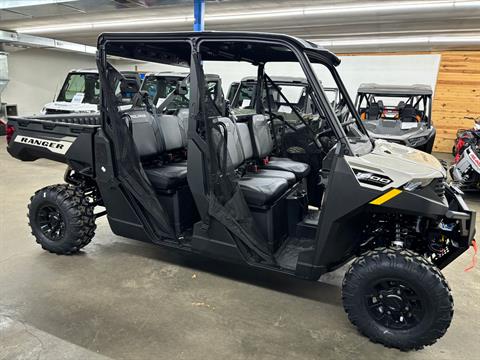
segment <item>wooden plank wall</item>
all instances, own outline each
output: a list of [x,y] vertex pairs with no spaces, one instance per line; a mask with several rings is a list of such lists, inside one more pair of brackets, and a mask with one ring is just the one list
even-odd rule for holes
[[450,152],[452,148],[456,134],[457,129],[462,128],[469,128],[473,127],[473,121],[464,119],[464,117],[480,117],[480,51],[446,51],[441,53],[441,59],[433,103],[432,116],[433,122],[437,129],[437,134],[434,146],[434,151],[445,152]]

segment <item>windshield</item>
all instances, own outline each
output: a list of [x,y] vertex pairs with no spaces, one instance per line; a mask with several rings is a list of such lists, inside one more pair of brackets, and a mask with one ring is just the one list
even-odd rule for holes
[[[329,104],[335,115],[335,118],[341,126],[344,133],[354,154],[361,155],[371,152],[373,145],[367,131],[361,122],[352,102],[341,81],[335,68],[330,68],[314,59],[313,55],[311,59],[313,69],[318,81],[321,85]],[[332,93],[335,93],[335,101],[332,101]]]
[[[238,98],[234,100],[232,107],[237,108],[253,108],[255,96],[256,81],[249,81],[247,82],[242,82],[240,86],[240,92]],[[307,84],[293,84],[278,82],[273,79],[280,90],[288,101],[289,102],[296,105],[300,103],[306,92]],[[270,84],[269,87],[269,94],[275,104],[279,106],[287,103],[280,95],[279,91]],[[266,92],[264,88],[263,95],[265,101]],[[238,89],[238,85],[234,87]]]
[[100,87],[98,74],[94,73],[69,73],[58,96],[57,101],[76,103],[81,103],[98,104],[99,102]]
[[[179,81],[183,80],[185,76],[172,77],[158,76],[155,75],[145,76],[141,89],[142,90],[147,92],[149,97],[153,100],[153,103],[157,106],[161,104],[167,97],[170,93],[174,91]],[[180,106],[183,107],[188,107],[188,93],[186,99],[180,97],[177,99]]]
[[[175,91],[178,83],[185,79],[185,75],[174,77],[168,77],[160,75],[147,75],[144,80],[141,87],[141,90],[146,91],[148,95],[152,100],[156,107],[160,106],[171,93]],[[187,87],[187,94],[175,95],[171,102],[167,106],[166,110],[173,110],[187,108],[189,107],[190,89],[188,85]],[[218,89],[218,80],[207,80],[207,90],[210,95],[211,93],[212,100],[216,100]]]
[[[307,90],[308,86],[306,82],[302,83],[295,82],[292,78],[291,82],[281,81],[275,81],[274,77],[268,85],[268,91],[264,86],[262,90],[262,102],[265,106],[270,105],[270,108],[277,113],[281,113],[286,120],[299,120],[294,112],[293,107],[305,114],[312,112],[307,110]],[[242,81],[241,84],[236,86],[238,93],[233,95],[232,104],[232,108],[242,113],[246,113],[250,110],[254,111],[256,104],[256,98],[255,94],[257,86],[257,81]]]

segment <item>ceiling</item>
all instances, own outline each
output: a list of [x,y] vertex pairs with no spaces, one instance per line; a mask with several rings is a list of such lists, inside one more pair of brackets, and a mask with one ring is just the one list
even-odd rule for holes
[[[430,50],[437,48],[480,48],[480,1],[414,0],[383,1],[377,0],[325,0],[321,1],[289,0],[270,1],[260,0],[226,0],[206,1],[206,30],[227,30],[281,32],[320,42],[337,51],[374,51],[410,49]],[[45,1],[50,4],[31,6],[16,6],[0,10],[0,29],[14,31],[94,46],[99,33],[107,31],[174,31],[191,30],[193,25],[193,1],[179,0],[63,0],[59,1]]]

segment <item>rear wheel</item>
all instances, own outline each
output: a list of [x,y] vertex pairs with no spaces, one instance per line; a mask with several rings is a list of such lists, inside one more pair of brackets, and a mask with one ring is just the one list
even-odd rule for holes
[[72,254],[77,252],[89,243],[93,237],[96,226],[94,222],[95,219],[93,211],[94,206],[90,203],[81,188],[65,184],[59,184],[46,187],[37,191],[31,198],[31,201],[28,207],[29,211],[28,215],[29,223],[36,240],[45,250],[58,254]]
[[447,283],[440,271],[424,258],[408,250],[395,250],[383,248],[371,251],[355,260],[346,274],[343,283],[343,304],[350,320],[360,331],[374,342],[381,343],[388,347],[393,347],[403,350],[419,349],[427,345],[431,345],[444,335],[450,324],[453,313],[453,300]]

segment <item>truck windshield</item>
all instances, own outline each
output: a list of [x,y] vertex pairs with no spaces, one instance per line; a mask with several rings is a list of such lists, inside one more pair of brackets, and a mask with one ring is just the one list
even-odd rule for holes
[[98,74],[94,73],[69,73],[58,96],[57,101],[76,103],[81,103],[98,104],[99,102],[100,87]]

